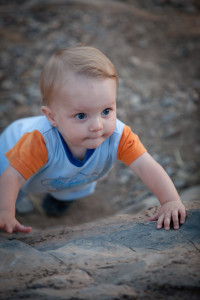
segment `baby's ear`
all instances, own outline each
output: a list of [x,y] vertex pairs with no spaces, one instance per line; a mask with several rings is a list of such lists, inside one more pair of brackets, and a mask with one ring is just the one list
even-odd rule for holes
[[51,108],[47,106],[43,106],[42,105],[41,110],[43,113],[47,118],[52,125],[52,126],[57,127],[57,125],[58,125],[56,120],[55,118],[55,114]]

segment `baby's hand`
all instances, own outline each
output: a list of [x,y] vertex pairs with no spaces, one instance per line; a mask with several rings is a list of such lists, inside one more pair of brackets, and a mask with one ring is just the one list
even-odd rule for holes
[[1,211],[0,214],[0,229],[1,229],[8,233],[18,232],[27,233],[31,231],[33,229],[30,227],[28,227],[21,225],[11,213],[7,211]]
[[161,229],[164,225],[164,229],[169,231],[171,222],[172,220],[173,224],[174,229],[179,229],[179,221],[180,223],[180,224],[184,224],[186,217],[186,213],[184,205],[179,201],[171,201],[166,203],[161,206],[156,214],[146,220],[149,221],[156,221],[157,219],[157,229]]

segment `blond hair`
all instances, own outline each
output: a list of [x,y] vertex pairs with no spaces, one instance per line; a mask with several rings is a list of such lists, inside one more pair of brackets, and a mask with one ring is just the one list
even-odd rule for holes
[[62,49],[56,52],[49,60],[45,66],[41,74],[40,81],[40,89],[43,99],[43,104],[50,104],[52,99],[66,81],[67,77],[71,74],[78,75],[82,75],[90,78],[105,79],[109,78],[114,79],[118,82],[118,78],[116,70],[114,66],[110,60],[99,50],[95,48],[88,46],[78,45],[73,47]]

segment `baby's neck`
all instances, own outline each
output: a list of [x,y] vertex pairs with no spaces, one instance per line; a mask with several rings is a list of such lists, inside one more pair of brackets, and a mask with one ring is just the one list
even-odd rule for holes
[[84,159],[87,149],[74,149],[72,150],[69,146],[68,144],[68,147],[75,158],[76,158],[81,161],[84,160]]

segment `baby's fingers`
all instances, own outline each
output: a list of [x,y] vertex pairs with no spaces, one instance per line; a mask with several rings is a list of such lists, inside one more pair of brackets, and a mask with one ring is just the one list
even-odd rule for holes
[[6,223],[3,229],[5,230],[5,232],[9,233],[13,233],[14,229],[12,224],[10,223],[7,224]]
[[29,233],[32,229],[32,227],[27,227],[23,225],[21,225],[18,221],[17,224],[15,226],[14,231],[16,232]]
[[14,223],[16,222],[9,222],[1,221],[0,224],[0,229],[1,229],[8,233],[18,232],[27,233],[31,231],[32,229],[31,227],[27,227],[22,225],[18,222]]
[[145,218],[145,222],[155,221],[158,220],[158,213],[154,214],[153,216],[149,217],[146,219]]
[[179,221],[180,223],[180,224],[184,224],[186,218],[186,214],[185,210],[179,210],[179,212],[174,212],[172,213],[172,217],[174,228],[175,229],[179,229]]
[[175,211],[172,213],[172,217],[173,225],[174,229],[179,229],[179,222],[178,213],[179,212]]
[[158,218],[157,225],[157,229],[161,229],[163,226],[164,224],[164,229],[167,230],[171,229],[170,228],[171,216],[172,215],[168,213],[166,214],[159,215],[161,216]]
[[163,225],[164,219],[164,214],[163,214],[159,216],[157,223],[157,229],[161,229]]
[[13,232],[12,225],[10,223],[6,223],[3,219],[0,223],[0,229],[1,229],[8,233],[12,233]]
[[186,212],[184,208],[183,210],[179,210],[180,220],[180,224],[184,224],[186,219]]
[[170,229],[171,217],[172,217],[170,213],[167,213],[164,218],[164,228],[165,230],[169,230]]
[[[173,223],[173,227],[175,230],[179,229],[179,225],[184,223],[185,222],[186,214],[183,209],[183,211],[179,212],[178,211],[174,211],[171,213],[169,212],[165,214],[160,216],[157,223],[157,229],[162,228],[162,224],[164,224],[164,228],[165,230],[169,230],[170,229],[170,225],[171,221]],[[180,222],[179,219],[179,214],[180,216]]]

